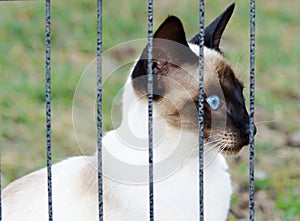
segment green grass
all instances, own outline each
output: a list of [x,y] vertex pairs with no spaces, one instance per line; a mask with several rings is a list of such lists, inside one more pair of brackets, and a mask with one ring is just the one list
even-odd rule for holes
[[[300,92],[298,88],[300,80],[299,69],[300,45],[297,41],[300,37],[299,14],[300,2],[275,0],[268,2],[257,2],[256,51],[256,122],[267,121],[273,122],[258,124],[256,169],[268,175],[255,183],[257,191],[263,191],[268,196],[263,203],[272,205],[272,213],[268,214],[260,209],[256,211],[257,220],[300,220],[300,204],[299,197],[300,175],[298,171],[300,152],[299,148],[291,148],[285,144],[285,134],[300,129]],[[27,173],[45,165],[45,149],[44,58],[44,3],[39,1],[0,2],[0,123],[0,141],[2,168],[5,184]],[[83,1],[75,0],[71,2],[65,1],[54,1],[52,9],[52,39],[51,58],[53,113],[53,157],[55,162],[70,156],[85,153],[85,147],[80,149],[73,131],[72,112],[73,97],[78,83],[86,68],[95,57],[96,53],[96,1],[89,0]],[[103,10],[103,44],[104,52],[117,44],[146,37],[147,29],[147,8],[146,1],[133,0],[115,1],[104,1]],[[247,85],[249,81],[249,7],[247,1],[237,1],[233,17],[225,31],[222,47],[238,75]],[[157,28],[167,15],[174,14],[182,19],[188,37],[192,37],[198,30],[198,1],[167,0],[154,2],[154,27]],[[111,128],[110,115],[111,103],[125,81],[129,66],[125,66],[114,73],[105,86],[104,115],[104,127],[106,131]],[[247,151],[242,154],[242,161],[237,163],[232,158],[230,162],[234,183],[247,187],[248,174]],[[231,1],[222,1],[212,0],[206,2],[206,23],[220,13]],[[94,131],[85,130],[80,139],[93,151],[95,141],[91,140]],[[241,209],[241,192],[237,191],[233,198],[233,207]],[[126,52],[121,51],[121,55],[126,56]],[[237,220],[232,215],[230,220]],[[244,91],[247,96],[249,88]]]

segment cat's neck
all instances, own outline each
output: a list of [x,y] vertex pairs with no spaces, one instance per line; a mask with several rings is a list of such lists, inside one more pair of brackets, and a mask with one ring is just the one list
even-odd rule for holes
[[[156,106],[154,102],[153,107],[153,145],[155,149],[158,158],[161,157],[165,157],[164,155],[169,153],[170,151],[174,151],[174,148],[181,148],[181,150],[191,153],[192,150],[196,148],[197,144],[197,132],[194,130],[184,130],[180,128],[177,128],[165,121],[163,117],[159,115],[159,111],[156,110]],[[131,84],[130,78],[129,78],[126,85],[126,88],[123,95],[123,118],[121,126],[118,130],[125,130],[138,140],[144,143],[147,148],[148,140],[148,106],[147,99],[143,98],[137,96]],[[141,146],[144,146],[141,142]]]

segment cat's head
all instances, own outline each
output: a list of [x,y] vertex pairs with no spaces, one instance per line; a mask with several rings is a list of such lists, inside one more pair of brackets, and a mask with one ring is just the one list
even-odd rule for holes
[[[183,26],[180,20],[174,16],[170,16],[163,22],[154,35],[153,42],[153,101],[154,109],[169,125],[186,130],[198,132],[198,105],[199,83],[199,34],[195,35],[188,43]],[[219,47],[220,40],[224,30],[232,14],[234,7],[233,3],[218,17],[209,25],[205,29],[204,42],[205,46],[204,51],[204,91],[205,95],[204,110],[204,133],[205,143],[214,146],[220,151],[230,154],[239,152],[243,146],[247,145],[249,141],[249,116],[246,109],[243,94],[243,85],[239,79],[237,79],[231,67],[224,57]],[[131,76],[134,90],[137,95],[147,100],[147,46],[133,69]]]

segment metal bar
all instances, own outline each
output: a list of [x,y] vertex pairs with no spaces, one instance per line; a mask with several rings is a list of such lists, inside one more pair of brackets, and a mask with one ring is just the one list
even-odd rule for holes
[[204,88],[203,84],[204,80],[204,0],[200,0],[199,19],[200,19],[199,28],[199,34],[200,32],[199,39],[199,92],[198,101],[199,105],[198,114],[199,139],[199,216],[200,214],[199,219],[200,221],[204,221],[204,185],[203,181],[204,165],[203,159],[204,147],[204,142],[203,144],[204,136],[204,131],[203,133],[204,127]]
[[99,217],[99,221],[103,221],[104,220],[103,209],[103,196],[102,163],[102,0],[97,0],[97,137],[98,169],[98,201]]
[[50,20],[51,22],[50,11],[50,0],[46,0],[46,6],[45,27],[45,58],[46,80],[46,92],[45,96],[46,104],[46,140],[47,162],[47,174],[48,196],[48,213],[49,221],[53,221],[52,200],[52,176],[51,167],[52,163],[51,142],[51,82],[50,61],[50,45],[51,41],[50,39],[51,31],[50,24],[51,26]]
[[250,0],[250,120],[250,130],[249,143],[250,147],[249,162],[249,219],[250,221],[254,221],[255,210],[254,205],[254,196],[255,192],[254,185],[254,147],[255,149],[254,142],[255,129],[254,120],[254,116],[255,88],[255,0]]
[[149,215],[150,221],[154,221],[154,195],[153,174],[153,112],[152,108],[153,104],[152,105],[153,99],[153,90],[152,61],[153,53],[152,55],[153,49],[153,4],[152,0],[148,0],[148,35],[147,68],[148,83],[147,87],[148,91],[148,133],[149,163]]

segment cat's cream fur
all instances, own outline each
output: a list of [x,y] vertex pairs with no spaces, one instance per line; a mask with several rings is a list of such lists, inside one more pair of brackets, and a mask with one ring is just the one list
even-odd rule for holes
[[[169,174],[164,173],[164,167],[155,167],[155,174],[162,174],[154,184],[155,218],[162,221],[169,220],[177,221],[188,220],[199,220],[198,183],[197,133],[190,131],[184,131],[169,124],[165,124],[165,133],[164,140],[157,145],[154,150],[154,162],[167,158],[175,146],[181,151],[173,160],[183,162]],[[52,167],[53,177],[53,219],[60,221],[80,221],[85,220],[96,221],[98,216],[97,183],[97,156],[83,157],[71,158],[56,164]],[[32,173],[10,184],[3,192],[3,220],[8,221],[42,221],[47,220],[47,191],[46,168]],[[130,139],[126,145],[117,137],[123,126],[127,128],[127,124],[134,125],[132,133],[137,133],[141,136],[145,136],[147,132],[147,109],[144,98],[138,98],[131,85],[129,76],[123,100],[123,123],[119,129],[108,132],[103,139],[104,148],[119,160],[129,163],[138,165],[142,164],[147,165],[147,151],[135,150],[130,147]],[[104,177],[104,213],[106,221],[144,221],[148,219],[148,184],[133,184],[115,181]],[[219,153],[206,151],[204,158],[205,163],[204,178],[205,221],[222,221],[226,219],[230,203],[230,198],[232,191],[229,175],[227,171],[228,167],[223,156]],[[212,49],[205,49],[205,65],[211,67],[213,63],[225,59]],[[104,154],[104,170],[109,172],[110,168],[106,163]],[[161,116],[155,115],[154,128],[157,128],[156,123]],[[205,76],[214,74],[210,67]],[[119,171],[123,173],[130,175],[131,171]],[[198,47],[192,46],[197,54]],[[159,113],[156,109],[154,104],[154,113]],[[209,145],[204,148],[209,149]]]

